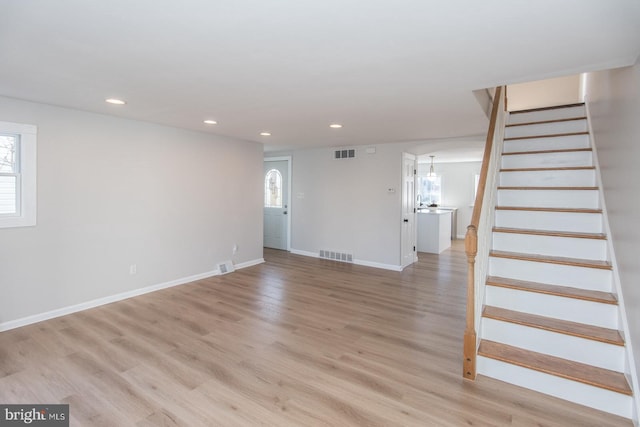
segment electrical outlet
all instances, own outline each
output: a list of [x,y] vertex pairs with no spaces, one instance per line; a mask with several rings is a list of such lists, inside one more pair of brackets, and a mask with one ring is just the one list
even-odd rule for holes
[[236,244],[234,244],[232,250],[234,255],[235,254],[238,252],[238,245]]
[[130,267],[129,271],[130,275],[134,275],[137,274],[137,265],[135,264],[131,264]]

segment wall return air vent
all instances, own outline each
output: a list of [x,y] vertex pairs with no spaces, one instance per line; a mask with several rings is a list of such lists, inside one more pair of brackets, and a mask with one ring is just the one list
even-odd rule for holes
[[351,253],[341,252],[326,250],[320,250],[319,255],[320,258],[338,261],[350,263],[354,262],[353,261],[353,256]]
[[233,262],[229,260],[230,261],[225,261],[219,264],[218,265],[219,274],[221,275],[233,272],[235,269]]
[[355,149],[343,149],[341,150],[335,150],[334,153],[334,158],[336,159],[355,158]]

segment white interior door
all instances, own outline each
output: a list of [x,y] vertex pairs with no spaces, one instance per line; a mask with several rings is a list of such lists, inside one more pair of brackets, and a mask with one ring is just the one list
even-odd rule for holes
[[403,268],[409,265],[416,261],[416,244],[417,234],[416,230],[415,193],[415,182],[416,160],[416,156],[408,153],[403,153],[402,202],[401,245],[401,264]]
[[265,159],[264,164],[264,188],[265,192],[264,203],[264,247],[284,250],[288,250],[289,186],[289,159],[279,159],[275,160]]

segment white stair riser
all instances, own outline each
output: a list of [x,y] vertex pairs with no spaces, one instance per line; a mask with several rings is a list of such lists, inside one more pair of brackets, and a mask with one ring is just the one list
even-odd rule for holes
[[503,155],[501,161],[501,169],[527,168],[544,167],[548,168],[553,167],[574,167],[593,166],[592,151],[578,151],[576,152],[538,153],[536,154],[523,154]]
[[579,209],[584,208],[595,209],[599,208],[599,195],[598,190],[516,190],[498,189],[497,202],[498,206],[523,207],[565,208],[570,208]]
[[503,381],[573,402],[627,418],[631,418],[633,398],[629,396],[544,373],[481,356],[477,357],[477,373]]
[[539,111],[523,113],[510,113],[508,119],[508,124],[537,122],[540,121],[582,117],[586,117],[585,105],[580,106]]
[[538,138],[527,139],[509,140],[504,142],[503,152],[513,152],[534,151],[547,150],[570,149],[589,148],[590,144],[589,135],[571,135],[569,136]]
[[489,275],[519,280],[573,287],[590,290],[594,290],[608,292],[612,292],[612,271],[604,269],[582,267],[529,261],[494,257],[490,257],[489,264]]
[[500,186],[562,186],[585,187],[591,187],[596,186],[595,170],[590,169],[586,170],[561,170],[539,171],[523,171],[501,172],[499,178]]
[[553,295],[531,292],[527,292],[514,289],[492,286],[487,286],[484,304],[491,306],[527,313],[613,329],[618,329],[618,309],[616,305],[606,304],[572,298],[567,298]]
[[591,365],[606,369],[622,372],[625,368],[625,354],[624,347],[592,340],[503,321],[487,318],[482,318],[482,339],[498,342],[536,352]]
[[[508,115],[508,123],[533,123],[506,127],[501,169],[593,167],[592,151],[577,151],[542,153],[538,151],[588,149],[591,145],[589,135],[535,137],[588,131],[588,124],[584,119],[545,123],[532,122],[578,118],[586,115],[584,106]],[[514,323],[482,317],[479,332],[481,339],[498,342],[520,348],[618,372],[627,372],[626,352],[624,347]],[[478,355],[477,373],[628,418],[635,416],[632,397]],[[485,305],[552,318],[618,330],[619,306],[590,301],[487,285],[484,294]],[[494,257],[489,257],[488,275],[610,293],[613,286],[612,270]],[[602,261],[608,258],[607,240],[492,232],[492,249],[498,251]],[[558,212],[495,210],[495,223],[497,227],[592,233],[603,233],[603,214]],[[600,209],[599,190],[501,190],[497,191],[496,205],[506,207],[578,209]],[[553,170],[499,172],[499,187],[596,187],[596,174],[594,169],[570,170]]]
[[505,128],[505,138],[545,135],[551,135],[569,133],[585,132],[588,131],[587,126],[586,119],[579,120],[572,120],[559,122],[543,123],[527,125],[511,126]]
[[592,233],[603,233],[603,225],[602,214],[563,212],[528,211],[510,210],[495,210],[495,225],[499,227],[516,228],[525,228],[539,230],[549,230]]
[[598,239],[575,238],[551,236],[545,236],[511,233],[493,232],[493,249],[501,251],[564,257],[607,261],[607,241]]

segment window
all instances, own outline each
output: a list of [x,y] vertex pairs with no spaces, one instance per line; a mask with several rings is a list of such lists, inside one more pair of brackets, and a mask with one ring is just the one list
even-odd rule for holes
[[265,202],[264,206],[270,208],[282,208],[282,176],[280,172],[275,169],[271,169],[266,173],[265,178]]
[[36,225],[36,140],[37,130],[35,126],[5,122],[0,122],[0,228]]
[[420,196],[420,204],[423,206],[436,205],[440,205],[442,197],[441,196],[441,183],[442,177],[437,175],[431,176],[423,176],[419,178],[419,184],[418,193]]

